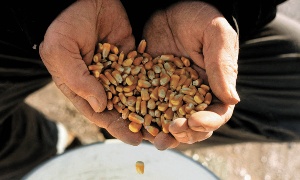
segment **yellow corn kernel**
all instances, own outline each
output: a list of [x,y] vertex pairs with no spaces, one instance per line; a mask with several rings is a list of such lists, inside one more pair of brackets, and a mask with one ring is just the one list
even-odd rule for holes
[[135,133],[140,131],[140,130],[142,126],[143,125],[135,122],[130,122],[129,125],[129,129],[130,131]]

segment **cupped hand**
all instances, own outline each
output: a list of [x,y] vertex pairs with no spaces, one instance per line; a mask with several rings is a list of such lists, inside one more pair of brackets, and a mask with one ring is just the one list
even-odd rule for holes
[[104,111],[107,104],[107,99],[105,91],[103,87],[89,71],[87,65],[91,64],[97,43],[100,42],[106,42],[116,45],[119,49],[125,53],[135,48],[135,42],[127,15],[121,3],[117,0],[79,0],[72,4],[59,15],[50,25],[39,48],[41,57],[45,65],[52,76],[54,81],[58,87],[70,100],[79,111],[92,122],[100,127],[105,128],[115,137],[129,144],[137,145],[141,142],[143,138],[141,133],[132,133],[128,128],[128,121],[123,120],[116,111]]
[[157,56],[163,54],[173,54],[177,56],[184,56],[190,58],[198,67],[194,67],[205,77],[207,77],[207,83],[210,87],[215,97],[212,104],[206,110],[195,113],[188,119],[183,118],[179,118],[173,121],[169,129],[171,134],[160,135],[155,138],[149,138],[158,149],[163,149],[175,147],[180,143],[186,143],[190,144],[207,139],[211,136],[213,132],[229,120],[232,115],[235,104],[240,100],[235,88],[237,75],[237,68],[238,50],[239,46],[237,33],[219,11],[215,8],[207,3],[196,1],[187,1],[175,4],[167,9],[156,12],[147,23],[144,30],[144,37],[147,42],[147,52],[153,56]]

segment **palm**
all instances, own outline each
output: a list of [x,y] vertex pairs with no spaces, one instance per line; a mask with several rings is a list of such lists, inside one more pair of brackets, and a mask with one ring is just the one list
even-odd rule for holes
[[40,44],[40,54],[44,63],[52,76],[54,81],[59,88],[70,100],[78,110],[92,122],[101,127],[105,128],[114,136],[130,144],[140,144],[143,135],[130,132],[128,128],[123,128],[129,123],[125,121],[118,121],[120,115],[115,111],[99,113],[103,111],[106,107],[107,101],[106,94],[103,87],[89,71],[87,65],[91,64],[92,58],[95,52],[95,48],[98,42],[108,42],[117,46],[122,50],[126,52],[134,48],[134,38],[131,33],[131,27],[124,9],[119,0],[113,0],[109,1],[77,1],[58,16],[49,27],[46,33],[44,41]]
[[[234,105],[238,102],[238,98],[233,96],[231,86],[235,87],[237,72],[238,38],[236,33],[219,11],[207,4],[202,2],[183,2],[174,5],[163,11],[159,11],[153,15],[146,25],[144,31],[144,36],[147,41],[147,51],[154,56],[165,54],[173,54],[177,56],[183,56],[188,57],[193,60],[195,64],[204,69],[207,75],[208,82],[214,94],[222,101],[210,106],[205,112],[197,112],[188,120],[182,120],[174,121],[173,125],[170,127],[170,131],[179,142],[188,143],[192,143],[203,140],[212,135],[212,132],[218,128],[231,117],[233,111]],[[160,145],[160,138],[155,140]],[[200,131],[198,127],[204,127]],[[181,135],[186,133],[186,136]]]

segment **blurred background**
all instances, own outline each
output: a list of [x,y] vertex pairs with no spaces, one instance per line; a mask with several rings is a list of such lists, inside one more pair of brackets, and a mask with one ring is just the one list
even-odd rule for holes
[[[201,147],[185,149],[176,149],[179,151],[205,166],[223,180],[296,180],[300,179],[300,158],[299,154],[300,147],[300,143],[239,143],[241,144],[215,146],[209,147]],[[89,122],[86,118],[79,114],[74,107],[57,88],[52,82],[42,89],[29,96],[26,100],[29,104],[35,107],[45,114],[49,119],[63,123],[70,131],[80,139],[83,144],[87,144],[106,141],[103,135],[99,130],[99,128]],[[300,0],[289,0],[289,1],[279,6],[279,11],[291,17],[300,22]]]

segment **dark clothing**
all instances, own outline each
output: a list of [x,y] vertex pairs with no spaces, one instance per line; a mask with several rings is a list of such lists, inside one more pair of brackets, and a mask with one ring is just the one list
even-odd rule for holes
[[[242,101],[237,105],[230,121],[214,133],[213,137],[208,139],[221,138],[223,142],[244,141],[298,141],[300,136],[300,83],[300,25],[279,17],[272,22],[276,12],[276,5],[282,2],[282,0],[255,0],[247,1],[241,0],[206,1],[217,6],[233,26],[232,15],[236,18],[240,35],[239,73],[237,81],[237,90]],[[59,13],[73,1],[66,0],[36,1],[32,0],[26,1],[16,0],[5,6],[1,6],[0,19],[4,25],[0,26],[0,179],[10,179],[21,176],[39,163],[54,155],[56,151],[57,131],[54,123],[49,121],[41,114],[23,103],[24,99],[30,94],[50,82],[51,78],[39,57],[38,47],[49,24]],[[122,1],[128,13],[137,42],[142,38],[142,28],[146,20],[155,10],[166,7],[176,1],[167,0],[163,1]],[[136,8],[137,5],[146,8]],[[22,151],[27,152],[21,155]]]

